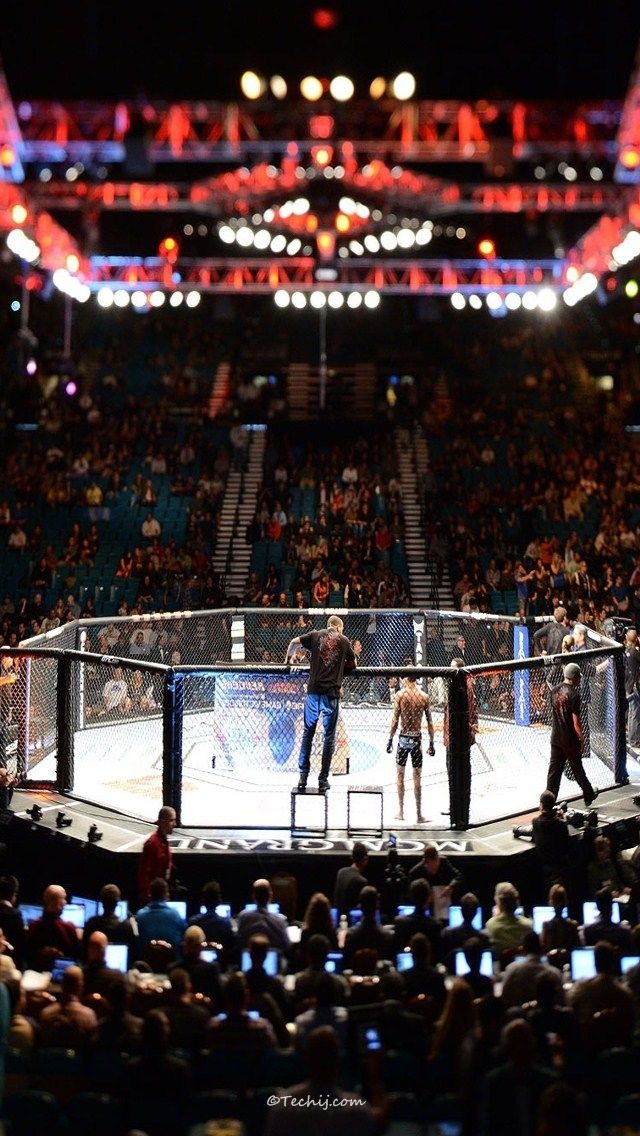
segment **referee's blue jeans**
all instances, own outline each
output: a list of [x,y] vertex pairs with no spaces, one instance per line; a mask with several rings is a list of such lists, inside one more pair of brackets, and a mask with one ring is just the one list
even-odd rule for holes
[[319,783],[327,780],[335,747],[335,740],[339,707],[339,698],[321,694],[306,694],[304,708],[304,726],[298,764],[300,778],[306,780],[309,774],[311,749],[318,721],[322,718],[324,736]]

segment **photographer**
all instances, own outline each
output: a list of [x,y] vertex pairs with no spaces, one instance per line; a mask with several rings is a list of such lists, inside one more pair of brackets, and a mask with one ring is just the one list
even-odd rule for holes
[[551,885],[558,883],[566,883],[569,861],[570,838],[567,824],[563,815],[555,807],[555,796],[548,790],[544,790],[540,797],[540,810],[532,819],[532,840],[541,866],[546,893]]
[[400,861],[397,846],[397,838],[394,834],[390,834],[388,842],[387,862],[385,868],[383,896],[383,908],[390,922],[394,919],[398,905],[405,902],[407,890],[407,874]]

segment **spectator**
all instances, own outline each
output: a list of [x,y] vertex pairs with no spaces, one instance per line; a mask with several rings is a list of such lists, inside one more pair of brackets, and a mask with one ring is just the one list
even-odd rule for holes
[[515,887],[510,882],[502,882],[497,884],[495,891],[494,898],[497,909],[484,926],[489,938],[494,957],[501,960],[513,954],[522,947],[526,933],[532,930],[531,920],[516,914],[516,910],[519,905],[519,896]]
[[77,966],[69,966],[62,976],[60,1000],[44,1008],[39,1017],[39,1043],[44,1046],[83,1050],[94,1040],[97,1030],[97,1020],[94,1010],[81,1003],[84,987],[82,969]]
[[183,967],[177,966],[170,970],[169,976],[171,987],[171,992],[169,1000],[164,1008],[169,1024],[169,1042],[172,1047],[195,1053],[204,1047],[210,1015],[206,1007],[192,1002],[193,988],[189,973]]
[[592,924],[582,926],[580,933],[585,946],[594,946],[599,942],[607,942],[613,945],[621,955],[632,953],[632,941],[629,927],[622,923],[613,921],[613,906],[614,898],[611,889],[603,886],[596,894],[595,899],[599,916]]
[[363,874],[368,862],[368,852],[366,846],[360,841],[356,841],[353,846],[352,853],[352,860],[350,865],[339,869],[334,886],[333,903],[340,915],[346,914],[357,905],[361,890],[369,883]]
[[153,940],[160,940],[169,943],[177,953],[181,944],[186,924],[180,913],[168,905],[169,890],[165,879],[158,878],[151,881],[149,892],[150,899],[147,905],[139,909],[136,915],[139,937],[139,944],[142,949]]
[[377,889],[370,885],[366,885],[360,893],[359,904],[362,914],[361,920],[347,931],[343,951],[345,967],[352,967],[357,952],[363,950],[376,952],[379,958],[393,961],[394,956],[393,939],[391,932],[381,927],[378,922],[379,912],[379,895]]
[[[331,946],[330,941],[323,934],[312,934],[307,941],[307,966],[295,976],[294,1001],[296,1009],[315,998],[315,992],[319,976],[326,974],[325,965]],[[344,1005],[348,999],[349,991],[346,981],[341,975],[333,973],[330,976],[334,988],[333,997],[333,1005]]]
[[538,979],[543,974],[547,974],[555,985],[555,1002],[559,1005],[564,1004],[564,994],[561,971],[542,961],[541,954],[540,939],[534,930],[524,935],[522,950],[524,957],[510,963],[504,972],[501,995],[503,1003],[507,1009],[520,1006],[535,998]]
[[287,952],[291,946],[287,922],[285,915],[267,910],[273,897],[271,887],[267,879],[257,879],[253,885],[253,898],[255,906],[254,910],[243,909],[238,915],[237,926],[238,944],[240,948],[247,947],[251,936],[255,934],[263,934],[272,946],[283,952]]
[[27,930],[25,951],[28,967],[39,970],[50,970],[53,962],[56,958],[69,958],[77,960],[80,956],[80,941],[74,924],[61,920],[61,915],[67,900],[65,889],[58,885],[48,885],[43,894],[43,914],[41,918],[32,922]]
[[502,1033],[504,1063],[486,1073],[481,1091],[480,1130],[481,1136],[513,1136],[515,1132],[528,1136],[534,1133],[535,1120],[542,1094],[556,1079],[556,1074],[536,1062],[535,1041],[531,1026],[524,1019],[517,1019],[506,1024]]
[[276,1046],[276,1037],[270,1023],[262,1017],[252,1018],[247,1012],[249,1001],[249,992],[245,975],[237,971],[227,978],[224,989],[224,997],[226,1014],[211,1020],[208,1029],[207,1045],[212,1053],[220,1052],[241,1056],[250,1062]]
[[562,885],[556,884],[549,890],[548,903],[553,907],[554,913],[553,917],[542,924],[541,943],[544,952],[548,954],[551,950],[561,950],[570,951],[579,946],[579,929],[576,921],[565,916],[564,912],[568,905],[568,899],[566,890]]
[[414,908],[413,913],[408,915],[396,916],[394,924],[395,948],[396,952],[404,950],[415,933],[424,934],[430,943],[432,959],[437,962],[441,961],[442,955],[442,928],[440,922],[432,917],[430,910],[430,905],[432,897],[432,890],[428,881],[423,878],[415,878],[410,885],[410,898]]
[[206,910],[189,918],[189,926],[197,926],[201,928],[206,941],[219,944],[225,952],[225,962],[229,960],[233,955],[235,944],[235,935],[230,918],[219,915],[216,910],[221,902],[221,892],[219,883],[214,879],[205,884],[202,890],[202,905]]
[[437,914],[437,906],[442,902],[448,909],[448,905],[461,890],[462,884],[462,875],[447,858],[441,856],[436,845],[428,842],[424,847],[423,860],[411,869],[409,875],[410,880],[421,878],[426,879],[434,892],[436,909],[433,914]]

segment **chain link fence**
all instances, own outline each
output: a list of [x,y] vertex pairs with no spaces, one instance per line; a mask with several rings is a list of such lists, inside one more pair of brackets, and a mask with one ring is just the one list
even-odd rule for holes
[[[326,626],[327,611],[275,609],[240,611],[228,609],[218,612],[86,621],[60,629],[63,652],[57,659],[47,636],[46,654],[2,652],[16,668],[15,681],[5,686],[8,709],[2,720],[14,729],[16,768],[24,777],[46,777],[90,801],[145,819],[154,819],[161,802],[177,804],[183,825],[235,828],[290,827],[290,793],[297,781],[307,671],[282,665],[290,638]],[[395,695],[410,672],[429,697],[435,754],[427,754],[428,733],[423,719],[422,810],[431,827],[466,827],[533,808],[545,783],[550,751],[551,687],[562,678],[562,659],[530,659],[528,628],[517,620],[440,612],[340,611],[346,636],[362,645],[358,670],[344,681],[331,775],[330,828],[345,829],[348,791],[370,787],[384,795],[385,823],[391,825],[399,808],[397,743],[387,752]],[[597,636],[589,643],[595,650],[570,655],[580,666],[586,773],[594,786],[602,789],[619,779],[624,748],[624,693],[621,681],[621,647]],[[320,769],[322,726],[313,741],[311,784]],[[412,818],[414,782],[409,761],[406,774],[407,820]],[[565,775],[561,796],[578,796],[578,787]],[[460,670],[450,666],[452,658],[466,663]],[[67,763],[61,777],[60,752]]]

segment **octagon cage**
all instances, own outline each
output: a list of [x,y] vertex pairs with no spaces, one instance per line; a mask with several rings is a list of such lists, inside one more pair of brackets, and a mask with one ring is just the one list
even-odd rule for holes
[[[349,788],[373,786],[382,797],[385,827],[397,827],[396,761],[387,750],[395,693],[408,675],[429,695],[436,756],[427,756],[426,726],[423,730],[422,806],[426,827],[468,828],[533,809],[545,784],[550,749],[551,687],[562,679],[563,656],[531,658],[533,623],[503,616],[416,610],[227,609],[77,621],[1,653],[1,757],[24,785],[49,785],[84,800],[145,820],[155,820],[160,803],[173,804],[183,826],[229,829],[288,828],[303,722],[306,668],[283,665],[290,638],[324,627],[330,614],[340,614],[348,639],[361,645],[358,670],[345,678],[331,776],[329,828],[345,830]],[[585,769],[593,785],[603,790],[621,779],[625,758],[623,650],[615,640],[590,632],[589,650],[571,657],[580,663]],[[319,726],[312,751],[312,778],[319,770],[322,731]],[[577,785],[564,775],[561,796],[577,797]],[[453,658],[464,660],[464,667],[451,667]]]

